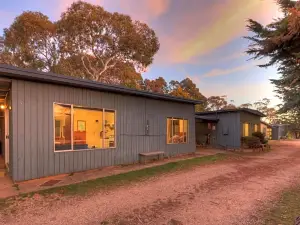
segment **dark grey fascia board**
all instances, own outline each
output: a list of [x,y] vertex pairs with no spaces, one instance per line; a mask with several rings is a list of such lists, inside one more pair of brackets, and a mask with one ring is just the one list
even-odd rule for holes
[[256,115],[262,117],[266,117],[266,115],[256,110],[249,109],[245,108],[238,108],[236,109],[228,109],[212,111],[198,112],[197,111],[196,115],[206,115],[222,113],[234,113],[245,112]]
[[207,121],[211,121],[218,122],[219,120],[219,119],[215,117],[203,116],[195,115],[195,119],[199,119]]
[[16,79],[47,83],[49,83],[61,85],[65,85],[74,87],[91,89],[101,91],[118,93],[123,94],[132,95],[161,100],[171,101],[192,104],[201,104],[204,102],[197,100],[187,99],[161,94],[153,93],[145,91],[137,90],[115,85],[111,85],[105,84],[98,82],[87,80],[65,75],[61,75],[49,72],[42,72],[30,69],[25,69],[7,65],[3,64],[0,64],[0,77],[7,77],[12,79]]

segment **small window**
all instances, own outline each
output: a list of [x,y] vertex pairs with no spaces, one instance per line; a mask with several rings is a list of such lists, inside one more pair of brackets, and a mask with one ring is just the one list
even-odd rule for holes
[[187,143],[188,141],[188,120],[183,119],[171,118],[167,118],[167,143],[170,144],[174,144]]
[[258,125],[256,123],[254,126],[254,132],[257,132],[258,130]]
[[211,130],[212,130],[212,124],[210,123],[208,123],[208,129]]
[[243,126],[243,136],[245,137],[249,136],[249,124],[248,123],[244,123]]
[[212,123],[208,123],[208,130],[216,130],[216,125]]
[[214,124],[213,123],[212,128],[213,131],[216,130],[216,125]]
[[105,135],[104,148],[110,148],[115,147],[115,111],[105,110],[104,117],[104,131]]

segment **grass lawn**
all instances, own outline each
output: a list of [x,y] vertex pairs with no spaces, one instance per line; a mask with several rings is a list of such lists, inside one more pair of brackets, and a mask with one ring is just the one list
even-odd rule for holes
[[266,214],[264,224],[267,225],[293,225],[295,222],[296,217],[300,216],[300,186],[297,187],[283,192],[279,201],[275,202],[275,204],[273,208]]
[[34,192],[27,193],[23,193],[16,196],[4,199],[0,199],[0,212],[4,209],[17,202],[25,200],[32,197],[36,194],[47,196],[52,194],[67,195],[67,196],[74,195],[91,195],[100,190],[107,189],[111,189],[116,187],[120,187],[134,182],[140,182],[155,177],[168,174],[179,171],[182,171],[194,168],[198,166],[212,164],[216,162],[234,159],[241,159],[245,158],[241,155],[219,153],[215,155],[197,157],[178,161],[174,162],[170,162],[162,165],[150,167],[142,169],[109,176],[86,181],[79,183],[42,190]]
[[84,195],[93,193],[93,192],[101,189],[117,187],[128,184],[132,182],[136,182],[143,181],[149,178],[165,174],[188,169],[198,166],[206,164],[210,164],[216,162],[232,158],[235,156],[220,153],[215,155],[209,156],[200,157],[172,162],[161,165],[124,173],[105,177],[74,184],[58,187],[48,189],[34,192],[21,194],[15,197],[4,199],[0,199],[0,211],[6,207],[17,199],[21,200],[28,197],[31,197],[35,194],[48,195],[53,193],[57,193],[65,195]]
[[143,181],[143,180],[163,174],[191,168],[192,167],[205,164],[212,163],[218,161],[227,159],[229,156],[225,154],[215,154],[217,155],[200,157],[173,162],[168,163],[163,165],[156,166],[143,169],[110,176],[82,182],[65,186],[52,188],[45,190],[39,191],[36,193],[42,194],[59,193],[67,195],[81,194],[87,194],[92,191],[103,188],[114,187],[124,185],[133,182]]

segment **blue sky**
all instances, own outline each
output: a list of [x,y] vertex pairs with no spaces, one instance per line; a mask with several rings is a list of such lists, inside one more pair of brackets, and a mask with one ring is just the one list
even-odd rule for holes
[[[255,101],[267,97],[271,99],[274,106],[280,102],[275,96],[272,85],[268,82],[270,78],[278,78],[275,68],[262,69],[256,66],[259,62],[249,61],[249,56],[243,54],[249,42],[241,37],[247,35],[246,24],[246,19],[253,18],[265,24],[281,15],[273,0],[191,0],[187,1],[177,0],[86,0],[90,3],[102,5],[107,11],[116,11],[128,14],[134,19],[148,23],[156,32],[161,43],[161,47],[153,63],[142,76],[149,78],[163,77],[168,81],[174,79],[179,80],[189,77],[196,83],[202,94],[208,97],[214,95],[227,95],[229,100],[234,100],[236,105]],[[51,21],[59,19],[60,13],[71,4],[74,0],[11,0],[2,2],[0,12],[0,33],[11,24],[15,17],[26,10],[39,11],[50,17]]]

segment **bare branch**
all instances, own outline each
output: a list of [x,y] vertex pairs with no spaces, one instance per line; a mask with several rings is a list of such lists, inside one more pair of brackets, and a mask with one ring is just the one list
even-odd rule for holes
[[82,56],[81,59],[83,65],[87,73],[90,75],[94,78],[94,74],[91,72],[90,71],[85,64],[84,59],[85,56]]

